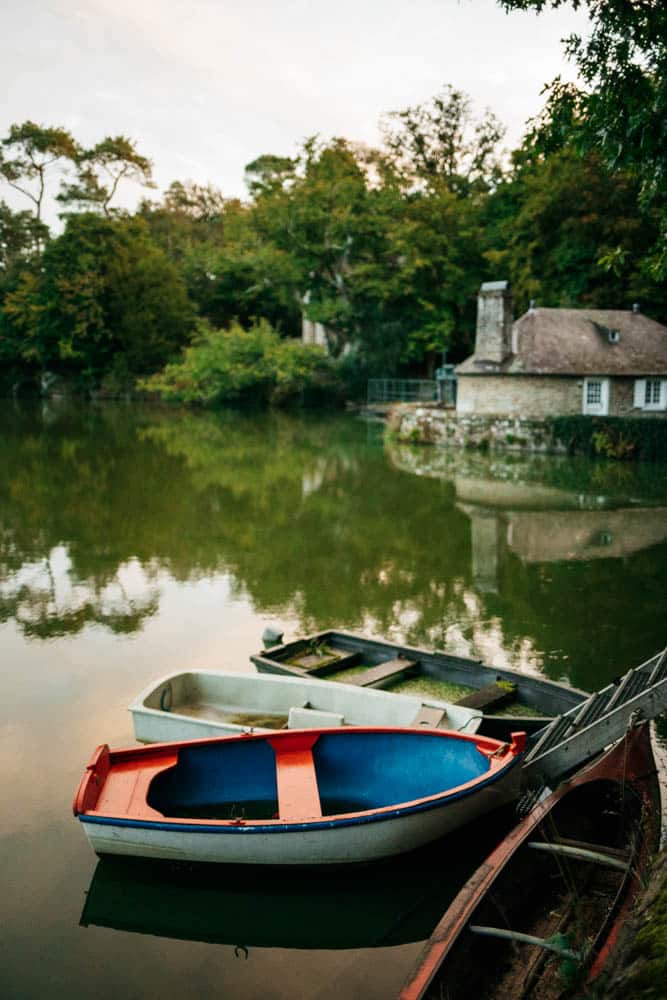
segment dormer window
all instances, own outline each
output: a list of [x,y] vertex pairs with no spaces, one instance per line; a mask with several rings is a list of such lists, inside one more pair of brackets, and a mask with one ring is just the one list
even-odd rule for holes
[[617,344],[620,340],[620,330],[611,328],[602,323],[592,320],[592,325],[597,331],[601,338],[605,339],[609,344]]

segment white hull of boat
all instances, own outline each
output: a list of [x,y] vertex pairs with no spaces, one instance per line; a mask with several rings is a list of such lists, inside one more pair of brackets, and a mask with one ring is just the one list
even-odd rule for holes
[[516,799],[519,793],[520,768],[516,765],[495,782],[469,795],[427,810],[410,812],[367,822],[346,825],[340,823],[302,824],[293,829],[286,826],[274,827],[270,833],[239,827],[235,829],[200,831],[184,825],[172,830],[157,826],[146,827],[84,821],[82,825],[94,851],[99,854],[113,854],[182,861],[269,865],[316,865],[374,861],[410,851],[450,833],[487,812]]
[[[440,728],[474,734],[481,723],[482,713],[476,710],[416,696],[362,688],[338,682],[263,674],[249,674],[215,671],[192,671],[166,676],[148,686],[130,705],[136,740],[147,743],[190,739],[250,732],[266,732],[281,728],[308,728],[343,725],[366,726],[409,726],[430,724],[419,720],[425,709],[432,709],[431,717],[435,718],[441,711]],[[253,724],[253,717],[269,725]]]

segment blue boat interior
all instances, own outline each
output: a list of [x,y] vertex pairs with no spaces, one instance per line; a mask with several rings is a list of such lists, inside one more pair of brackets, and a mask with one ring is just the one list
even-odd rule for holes
[[[489,769],[489,759],[478,750],[474,742],[417,731],[413,733],[362,732],[347,729],[320,735],[311,750],[322,817],[364,811],[409,802],[441,793],[483,776]],[[165,816],[222,819],[267,819],[280,817],[276,760],[280,758],[281,744],[276,740],[276,752],[267,739],[226,741],[180,749],[177,766],[154,777],[149,790],[147,804]]]

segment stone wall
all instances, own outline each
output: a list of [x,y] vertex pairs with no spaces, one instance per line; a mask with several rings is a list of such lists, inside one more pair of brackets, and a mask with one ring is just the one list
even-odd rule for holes
[[617,378],[610,381],[609,415],[618,416],[626,416],[639,417],[643,415],[655,417],[657,411],[644,411],[634,407],[634,384],[635,380],[630,378]]
[[[457,390],[457,411],[459,415],[506,415],[538,419],[549,416],[582,414],[584,377],[509,375],[459,375]],[[618,378],[609,379],[609,416],[642,416],[644,411],[634,408],[634,378]]]
[[399,440],[410,443],[427,443],[479,449],[564,453],[565,447],[554,440],[544,421],[516,416],[503,417],[474,414],[457,414],[452,410],[424,404],[404,403],[395,405],[389,413],[388,428]]
[[493,415],[506,414],[515,416],[539,418],[556,414],[574,414],[582,412],[583,383],[572,378],[562,377],[510,376],[506,375],[470,376],[460,375],[457,384],[457,411],[459,415]]

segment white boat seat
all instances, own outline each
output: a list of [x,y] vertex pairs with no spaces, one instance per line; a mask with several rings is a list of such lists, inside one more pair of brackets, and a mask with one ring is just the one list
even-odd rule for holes
[[423,726],[436,728],[447,720],[447,713],[445,709],[424,705],[423,704],[409,725],[417,727]]

